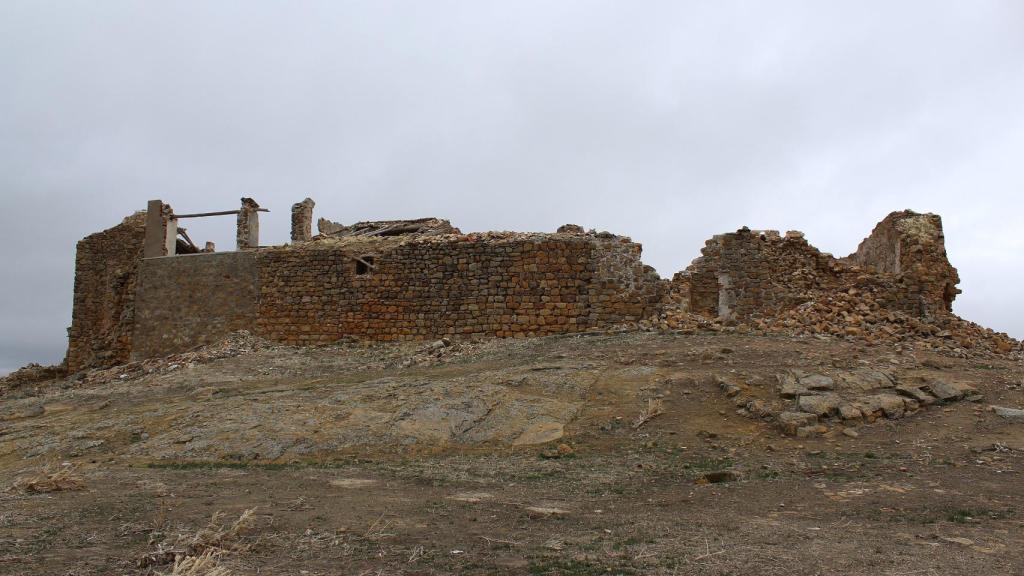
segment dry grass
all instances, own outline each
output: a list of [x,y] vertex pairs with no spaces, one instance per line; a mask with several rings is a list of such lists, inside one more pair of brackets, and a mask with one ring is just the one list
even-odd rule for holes
[[631,426],[635,429],[638,429],[652,419],[665,413],[664,406],[662,399],[649,399],[647,406],[633,422]]
[[211,550],[230,551],[237,551],[248,548],[241,541],[241,537],[252,530],[255,524],[254,513],[255,509],[247,509],[229,526],[221,523],[225,515],[221,510],[214,514],[207,526],[201,529],[191,536],[184,537],[185,548],[190,555],[201,554]]
[[219,564],[219,559],[223,554],[249,551],[250,545],[244,538],[255,526],[254,509],[246,509],[235,522],[226,525],[223,521],[225,514],[221,511],[215,512],[206,526],[191,534],[187,533],[179,534],[172,544],[162,543],[157,550],[146,555],[139,560],[138,565],[142,568],[174,562],[174,569],[164,576],[226,576],[231,573]]
[[15,483],[15,487],[31,493],[47,493],[86,490],[85,480],[77,473],[78,465],[64,464],[62,465],[50,465],[31,477],[21,479]]
[[222,552],[212,549],[210,549],[205,552],[197,556],[188,556],[178,557],[175,561],[171,571],[163,573],[156,573],[160,576],[231,576],[231,571],[219,563],[218,558]]

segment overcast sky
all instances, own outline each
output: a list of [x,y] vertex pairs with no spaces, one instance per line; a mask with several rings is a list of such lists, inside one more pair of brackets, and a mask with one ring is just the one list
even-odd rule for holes
[[[907,208],[943,215],[950,259],[963,277],[955,311],[969,319],[1024,338],[1024,233],[1024,1],[695,2],[489,1],[160,2],[5,0],[0,6],[0,251],[6,270],[0,286],[0,372],[32,361],[54,363],[62,359],[71,312],[75,242],[161,197],[180,213],[235,209],[241,196],[252,196],[272,211],[261,219],[262,243],[287,242],[290,204],[309,196],[317,201],[315,215],[341,221],[439,216],[466,230],[552,230],[567,221],[631,236],[645,245],[645,260],[666,277],[690,263],[709,236],[742,227],[804,230],[813,245],[846,256],[886,213]],[[234,220],[223,218],[187,222],[192,239],[233,247]]]

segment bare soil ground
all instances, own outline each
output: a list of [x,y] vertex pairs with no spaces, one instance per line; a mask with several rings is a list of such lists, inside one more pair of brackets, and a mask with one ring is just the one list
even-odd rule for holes
[[[663,574],[869,574],[873,575],[1024,574],[1024,424],[994,415],[988,405],[1024,407],[1021,364],[1010,360],[942,357],[906,348],[868,347],[833,339],[633,333],[496,341],[431,348],[420,345],[338,346],[314,349],[278,348],[89,385],[70,382],[0,397],[0,574],[172,574],[175,556],[209,554],[210,564],[234,574],[523,574],[550,575]],[[940,377],[975,387],[983,398],[935,404],[899,418],[857,423],[829,420],[827,434],[804,438],[784,436],[774,422],[742,413],[718,382],[742,381],[752,396],[779,402],[776,375],[791,369],[828,375],[865,368],[884,370],[901,380]],[[29,478],[67,469],[85,485],[52,490],[28,490]],[[252,520],[228,538],[229,525],[248,509]],[[635,427],[651,405],[664,412]]]

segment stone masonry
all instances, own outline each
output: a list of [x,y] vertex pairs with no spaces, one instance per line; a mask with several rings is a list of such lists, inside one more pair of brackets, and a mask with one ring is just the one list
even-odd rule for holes
[[259,205],[251,198],[241,198],[241,207],[237,214],[237,239],[236,243],[238,251],[257,249],[259,246]]
[[950,311],[960,277],[947,260],[940,217],[905,211],[893,213],[880,223],[854,254],[840,260],[811,246],[800,232],[756,231],[744,228],[732,233],[718,235],[706,242],[700,256],[674,282],[687,284],[688,311],[728,321],[741,321],[751,318],[773,316],[801,305],[814,292],[870,291],[874,299],[889,309],[918,317]]
[[[822,295],[870,294],[872,306],[918,317],[947,313],[956,293],[957,273],[946,259],[940,217],[897,211],[881,222],[853,255],[839,260],[812,247],[799,232],[741,230],[709,239],[698,259],[669,283],[641,261],[641,247],[627,238],[566,224],[556,233],[462,233],[444,220],[432,219],[337,224],[321,219],[319,236],[311,236],[313,201],[308,199],[292,207],[292,246],[258,247],[257,203],[246,197],[238,214],[239,252],[144,256],[146,213],[135,214],[120,225],[83,239],[78,245],[73,321],[69,333],[68,367],[72,371],[187,350],[244,328],[268,340],[291,344],[325,344],[345,338],[392,341],[456,337],[531,337],[641,324],[649,326],[675,311],[728,323],[791,315]],[[156,202],[161,224],[171,220],[169,206]],[[153,233],[156,253],[156,235],[166,240],[165,228]]]
[[311,198],[307,198],[302,201],[293,205],[291,211],[291,238],[292,242],[302,242],[309,241],[312,237],[312,228],[313,210],[316,204]]
[[257,333],[271,340],[296,344],[332,342],[346,335],[379,340],[411,340],[453,336],[523,337],[572,332],[648,317],[656,313],[663,289],[662,282],[639,262],[639,246],[617,236],[609,239],[551,234],[521,235],[493,234],[424,238],[362,256],[361,261],[372,261],[373,268],[365,268],[344,245],[321,244],[312,248],[263,250],[258,257],[260,290]]
[[919,214],[906,210],[892,213],[877,225],[870,236],[861,243],[856,252],[845,259],[849,262],[898,279],[908,300],[900,305],[905,310],[924,316],[937,312],[950,312],[953,301],[960,290],[955,286],[960,282],[957,270],[949,263],[945,249],[941,217],[933,214]]
[[135,294],[139,267],[143,259],[146,224],[146,212],[138,212],[112,228],[92,234],[78,242],[75,263],[75,277],[72,322],[68,331],[69,343],[66,360],[70,373],[88,367],[100,367],[124,363],[130,359],[134,326]]

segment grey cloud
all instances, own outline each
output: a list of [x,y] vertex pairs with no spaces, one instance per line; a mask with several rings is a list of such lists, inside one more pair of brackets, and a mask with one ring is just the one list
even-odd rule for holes
[[[182,212],[232,208],[244,194],[272,209],[262,225],[265,242],[286,242],[289,204],[309,195],[317,200],[317,215],[348,222],[364,219],[437,215],[465,229],[551,230],[568,221],[627,234],[644,243],[647,261],[667,277],[696,257],[707,236],[739,227],[801,229],[821,249],[847,255],[885,213],[906,208],[943,214],[951,259],[964,280],[956,311],[983,324],[1024,337],[1024,313],[1015,298],[1024,276],[1018,231],[1024,143],[1024,36],[1018,32],[1024,13],[1019,2],[783,2],[779,3],[597,2],[307,2],[45,3],[37,0],[0,5],[0,187],[4,201],[2,257],[10,264],[0,295],[0,366],[60,359],[70,312],[74,242],[160,197]],[[213,220],[189,224],[192,237],[232,246],[232,223]]]

